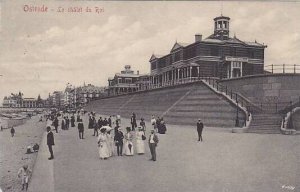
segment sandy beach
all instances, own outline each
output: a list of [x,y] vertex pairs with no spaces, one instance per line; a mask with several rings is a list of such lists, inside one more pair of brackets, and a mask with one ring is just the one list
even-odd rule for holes
[[45,130],[45,122],[38,122],[39,118],[38,116],[34,116],[25,123],[25,124],[15,127],[16,133],[14,137],[11,137],[10,133],[10,129],[5,129],[0,132],[0,143],[1,147],[0,156],[0,171],[1,175],[0,184],[0,188],[5,192],[12,192],[21,191],[22,186],[21,184],[21,180],[17,178],[17,173],[19,168],[25,164],[27,164],[32,171],[37,155],[37,153],[25,154],[27,146],[32,145],[36,143],[40,144],[43,134]]

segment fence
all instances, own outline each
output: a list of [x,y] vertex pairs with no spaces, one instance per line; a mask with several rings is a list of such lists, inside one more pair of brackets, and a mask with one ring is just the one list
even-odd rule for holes
[[294,73],[292,74],[300,73],[300,65],[298,64],[273,64],[269,65],[266,65],[264,69],[268,72],[273,74],[276,73],[284,73],[282,74],[289,73]]

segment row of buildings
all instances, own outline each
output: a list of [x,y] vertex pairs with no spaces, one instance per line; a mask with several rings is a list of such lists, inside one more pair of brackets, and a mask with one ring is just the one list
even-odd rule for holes
[[9,96],[4,97],[3,101],[2,106],[6,108],[45,108],[43,107],[52,108],[57,108],[64,109],[68,108],[71,109],[81,107],[85,105],[90,101],[102,97],[107,96],[106,89],[103,87],[98,87],[90,84],[77,87],[71,86],[73,85],[68,84],[64,91],[54,91],[51,95],[50,93],[47,99],[41,99],[40,95],[36,98],[25,98],[21,92],[17,94],[12,94]]
[[168,54],[162,55],[153,54],[149,61],[151,71],[150,74],[139,74],[139,72],[135,73],[131,70],[130,65],[126,65],[124,70],[120,73],[116,73],[114,77],[108,79],[108,95],[116,95],[131,92],[159,87],[167,85],[171,85],[181,81],[191,80],[197,78],[208,77],[212,77],[220,79],[227,79],[259,74],[264,74],[264,50],[267,46],[256,41],[252,42],[243,41],[237,38],[236,35],[230,38],[229,31],[230,17],[220,16],[215,18],[214,19],[214,31],[211,35],[204,39],[203,39],[201,34],[195,34],[195,43],[184,43],[176,42]]

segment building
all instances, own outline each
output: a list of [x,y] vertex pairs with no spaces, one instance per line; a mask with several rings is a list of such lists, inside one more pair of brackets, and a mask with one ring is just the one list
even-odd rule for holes
[[122,73],[116,73],[114,77],[113,78],[109,78],[108,81],[109,86],[108,89],[108,95],[112,96],[113,95],[117,95],[126,93],[135,92],[139,90],[140,88],[148,86],[145,83],[149,78],[149,76],[147,75],[140,75],[138,70],[135,74],[133,70],[131,70],[131,65],[125,65],[125,69],[120,72]]
[[5,97],[4,96],[3,103],[3,107],[10,108],[40,108],[44,107],[44,100],[41,99],[40,94],[37,99],[33,98],[23,98],[23,93],[19,92],[18,94],[11,94],[11,96]]
[[176,42],[168,55],[160,56],[153,54],[150,59],[151,69],[150,79],[152,87],[168,85],[178,81],[189,80],[202,77],[213,77],[221,79],[228,78],[233,78],[264,73],[264,50],[267,46],[257,42],[246,42],[239,39],[235,36],[231,37],[229,35],[230,17],[220,16],[214,19],[214,33],[205,39],[202,39],[202,35],[198,34],[195,35],[195,42],[190,44]]
[[75,96],[73,97],[76,102],[76,106],[79,107],[83,106],[87,103],[92,100],[98,99],[98,98],[106,96],[105,91],[105,87],[101,87],[95,86],[91,84],[86,85],[84,84],[83,86],[77,87],[74,91]]

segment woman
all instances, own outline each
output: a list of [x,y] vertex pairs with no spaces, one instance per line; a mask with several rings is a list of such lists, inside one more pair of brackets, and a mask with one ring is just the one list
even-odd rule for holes
[[138,132],[136,132],[136,150],[139,155],[141,155],[145,153],[145,150],[143,136],[145,140],[145,136],[143,130],[143,129],[144,128],[140,127],[138,128]]
[[114,154],[114,138],[111,134],[111,131],[108,131],[107,134],[107,142],[108,146],[109,156],[113,156]]
[[129,156],[133,156],[134,152],[133,145],[133,136],[131,132],[131,128],[130,127],[126,127],[126,131],[127,131],[124,137],[125,142],[124,143],[124,149],[125,155]]
[[98,143],[99,151],[99,155],[100,159],[107,159],[109,156],[108,145],[107,140],[107,136],[105,132],[106,130],[107,129],[103,128],[99,130],[101,131],[99,132],[101,132],[98,137]]
[[66,127],[65,123],[65,119],[63,118],[62,118],[61,125],[61,129],[64,130],[65,130],[65,125]]

